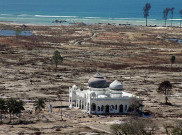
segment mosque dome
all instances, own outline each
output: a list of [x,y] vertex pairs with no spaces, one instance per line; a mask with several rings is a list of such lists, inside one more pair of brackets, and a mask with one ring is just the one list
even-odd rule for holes
[[96,88],[106,88],[107,87],[107,83],[103,76],[101,74],[97,73],[95,75],[88,80],[88,83],[89,87]]
[[112,82],[109,87],[111,90],[117,90],[118,91],[123,90],[123,85],[121,84],[122,83],[117,80],[116,80]]
[[79,88],[75,85],[74,85],[71,87],[75,90]]

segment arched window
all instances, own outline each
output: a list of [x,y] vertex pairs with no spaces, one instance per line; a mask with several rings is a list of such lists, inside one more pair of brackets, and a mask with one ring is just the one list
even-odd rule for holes
[[109,113],[109,109],[110,109],[108,104],[107,106],[106,104],[105,109],[105,113]]
[[96,104],[94,103],[92,103],[91,107],[91,111],[96,111]]
[[100,111],[100,106],[98,106],[98,111]]
[[102,112],[104,110],[104,106],[102,104],[101,109]]
[[125,111],[127,111],[127,105],[125,105]]
[[122,103],[119,107],[119,112],[122,113],[123,113],[123,107]]
[[114,109],[114,105],[111,105],[110,110],[112,111]]
[[115,105],[115,110],[117,110],[117,105]]
[[131,106],[129,106],[128,112],[133,112],[134,110],[135,109]]

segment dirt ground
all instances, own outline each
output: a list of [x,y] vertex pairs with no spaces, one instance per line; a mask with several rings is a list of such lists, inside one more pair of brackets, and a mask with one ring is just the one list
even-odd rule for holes
[[[168,40],[174,38],[182,39],[182,28],[176,28],[153,27],[131,26],[95,25],[81,25],[59,26],[28,26],[23,28],[19,25],[2,24],[1,23],[0,29],[5,30],[14,30],[18,29],[25,30],[29,30],[33,32],[35,36],[10,36],[8,37],[0,36],[0,96],[6,98],[11,97],[21,99],[26,102],[26,108],[21,119],[27,122],[27,124],[10,125],[4,124],[0,126],[0,134],[10,135],[15,134],[34,134],[39,131],[43,134],[59,135],[60,134],[78,134],[82,135],[89,134],[110,134],[110,124],[119,122],[129,117],[124,115],[118,116],[91,116],[80,110],[72,109],[63,109],[63,117],[64,121],[61,121],[60,112],[58,108],[61,104],[62,99],[64,106],[68,105],[68,95],[69,87],[75,84],[84,89],[86,88],[88,79],[98,71],[112,81],[117,79],[123,83],[124,87],[124,91],[140,96],[144,101],[144,110],[150,110],[153,114],[152,119],[158,124],[160,128],[157,134],[164,134],[163,124],[168,123],[172,124],[182,120],[182,59],[182,45]],[[172,105],[163,105],[164,100],[164,96],[156,91],[160,82],[168,80],[173,84],[173,94],[168,98]],[[45,98],[47,105],[50,103],[54,106],[53,113],[48,113],[47,108],[40,114],[34,113],[28,115],[27,110],[34,110],[33,103],[39,97]],[[51,59],[53,52],[59,50],[64,60],[58,67],[58,71],[55,70],[55,66]],[[170,58],[173,54],[177,57],[175,62],[171,67]],[[61,93],[61,100],[57,95]]]

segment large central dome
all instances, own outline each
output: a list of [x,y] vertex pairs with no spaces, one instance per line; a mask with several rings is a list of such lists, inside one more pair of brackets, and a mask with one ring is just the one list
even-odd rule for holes
[[107,82],[101,74],[97,73],[93,76],[93,77],[88,80],[88,83],[89,87],[96,88],[106,88],[108,86],[107,83]]

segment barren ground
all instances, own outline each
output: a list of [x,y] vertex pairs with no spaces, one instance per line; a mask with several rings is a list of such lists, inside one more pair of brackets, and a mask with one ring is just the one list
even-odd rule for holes
[[[26,102],[26,110],[20,119],[28,121],[29,124],[10,125],[4,124],[0,126],[0,134],[10,135],[17,134],[21,132],[25,134],[33,134],[39,129],[42,134],[52,134],[56,135],[63,134],[82,134],[93,133],[106,134],[110,132],[109,126],[113,123],[131,116],[108,116],[104,117],[100,116],[90,116],[82,111],[74,109],[73,110],[63,109],[63,119],[66,121],[60,121],[61,117],[58,115],[59,109],[55,108],[62,104],[57,96],[60,92],[64,106],[68,105],[68,95],[69,87],[75,84],[82,88],[86,88],[88,79],[94,74],[98,72],[107,77],[112,81],[117,79],[123,83],[125,91],[139,96],[144,99],[144,110],[150,110],[154,115],[152,118],[160,127],[158,134],[164,134],[162,126],[165,123],[175,123],[182,119],[182,72],[182,44],[175,43],[167,40],[170,38],[182,38],[182,29],[178,28],[147,27],[133,26],[92,25],[88,26],[77,26],[29,26],[24,30],[31,30],[35,35],[30,37],[20,36],[0,37],[0,88],[2,97],[12,97],[21,99]],[[169,99],[172,104],[171,106],[160,104],[164,102],[164,96],[156,92],[159,83],[168,79],[173,85],[173,94]],[[46,99],[46,104],[50,103],[55,107],[52,114],[47,112],[47,108],[40,114],[34,113],[28,115],[27,110],[33,110],[33,103],[38,97],[42,97]],[[58,66],[58,70],[56,73],[54,63],[50,60],[55,50],[59,50],[64,59],[63,63]],[[0,28],[8,30],[17,29],[23,29],[20,26],[0,24]],[[176,55],[176,61],[171,68],[170,59],[172,55]]]

